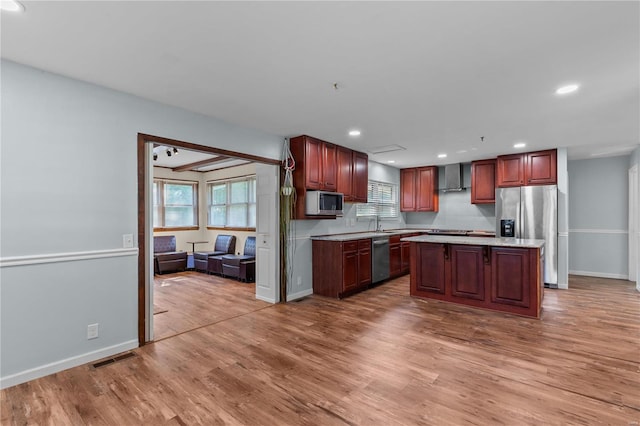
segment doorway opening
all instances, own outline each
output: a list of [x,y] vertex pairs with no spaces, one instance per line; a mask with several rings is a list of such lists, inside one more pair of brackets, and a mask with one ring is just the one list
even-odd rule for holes
[[[151,135],[139,134],[137,150],[138,156],[138,245],[139,249],[138,270],[138,338],[140,346],[154,340],[154,311],[162,312],[162,307],[154,306],[154,286],[165,284],[167,286],[175,285],[179,288],[179,281],[191,278],[202,286],[209,285],[218,278],[194,272],[180,273],[184,276],[166,276],[157,280],[154,274],[153,246],[154,238],[154,205],[153,201],[154,179],[154,164],[162,164],[165,155],[170,157],[180,151],[180,155],[191,153],[201,154],[197,161],[188,161],[184,157],[181,165],[171,167],[171,172],[177,172],[229,168],[252,163],[255,167],[256,191],[256,215],[259,219],[255,222],[256,252],[255,288],[253,300],[248,303],[258,304],[263,302],[274,303],[279,302],[279,259],[278,216],[279,160],[270,159]],[[186,226],[179,229],[191,232],[208,232],[207,214],[203,214],[204,221],[198,216],[193,227]],[[160,229],[156,220],[156,231],[173,231],[172,223],[169,219]],[[193,251],[191,243],[198,238],[189,237],[189,251]],[[193,204],[200,203],[201,197],[197,196]],[[242,252],[243,246],[238,246],[235,252]],[[246,299],[247,292],[246,287],[244,291]],[[186,241],[181,241],[183,248]]]

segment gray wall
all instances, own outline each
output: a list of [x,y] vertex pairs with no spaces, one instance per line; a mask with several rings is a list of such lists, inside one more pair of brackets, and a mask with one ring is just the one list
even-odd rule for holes
[[[495,204],[471,204],[471,163],[464,163],[462,173],[463,185],[467,190],[460,192],[439,192],[439,211],[433,213],[427,212],[405,213],[407,226],[414,228],[430,228],[476,230],[495,231]],[[444,167],[439,167],[439,188],[444,189]]]
[[[282,148],[282,138],[228,124],[215,119],[3,60],[1,79],[2,141],[0,162],[1,194],[1,244],[0,331],[2,340],[0,374],[3,387],[106,356],[137,346],[137,253],[136,249],[122,250],[122,234],[137,234],[137,182],[136,145],[139,132],[278,159]],[[86,339],[87,324],[100,323],[100,338],[93,340]]]
[[627,279],[628,275],[628,172],[630,161],[629,155],[605,158],[574,160],[568,162],[569,183],[569,267],[571,274]]

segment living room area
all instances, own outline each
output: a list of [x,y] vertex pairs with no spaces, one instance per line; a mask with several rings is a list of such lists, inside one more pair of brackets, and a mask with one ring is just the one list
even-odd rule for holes
[[193,151],[178,147],[153,144],[153,291],[151,298],[153,305],[153,340],[157,341],[205,326],[264,308],[270,304],[255,298],[256,177],[255,163],[249,160]]

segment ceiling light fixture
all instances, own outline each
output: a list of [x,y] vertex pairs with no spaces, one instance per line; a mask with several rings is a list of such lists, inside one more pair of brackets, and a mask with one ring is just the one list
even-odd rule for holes
[[578,84],[569,84],[571,85],[566,85],[558,88],[555,93],[559,95],[563,95],[568,94],[574,92],[578,90],[579,86]]
[[172,153],[170,149],[167,149],[166,151],[166,155],[169,157],[173,156],[172,155]]
[[395,160],[388,160],[387,163],[391,164],[395,163]]
[[177,155],[178,154],[178,150],[175,146],[173,149],[173,154]]
[[442,154],[438,154],[438,156],[436,157],[441,158],[446,158],[447,156],[447,154],[443,153]]
[[4,11],[15,12],[24,12],[25,8],[21,3],[15,0],[1,0],[0,3],[0,10]]
[[526,145],[526,143],[525,143],[519,142],[521,143],[517,143],[512,146],[515,148],[524,148]]
[[153,161],[157,161],[158,157],[158,154],[154,152],[153,155]]
[[350,132],[349,130],[349,135],[354,137],[356,136],[360,136],[361,134],[362,133],[358,130],[351,130]]

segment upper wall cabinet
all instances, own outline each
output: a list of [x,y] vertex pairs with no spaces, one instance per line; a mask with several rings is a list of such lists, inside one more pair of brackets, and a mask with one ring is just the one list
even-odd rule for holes
[[487,160],[473,161],[471,164],[471,204],[486,204],[495,203],[496,171],[496,160],[494,159]]
[[550,150],[511,155],[499,156],[497,159],[497,187],[508,187],[530,185],[557,184],[557,150]]
[[337,151],[337,192],[343,193],[345,202],[367,202],[368,170],[368,158],[367,154],[354,151],[344,147],[338,146]]
[[337,146],[333,144],[308,136],[299,136],[290,140],[291,150],[297,164],[302,163],[302,170],[304,170],[304,181],[306,189],[317,190],[337,191]]
[[401,211],[408,212],[438,212],[438,170],[437,166],[424,167],[404,169],[401,170],[401,186],[400,190],[401,196]]
[[[320,190],[344,193],[344,202],[367,202],[368,172],[368,155],[358,152],[306,135],[290,138],[290,148],[296,164],[293,176],[297,195],[295,211],[295,219],[321,219],[316,216],[306,216],[304,211],[306,194],[306,190]],[[332,216],[327,216],[322,219],[334,218]]]

